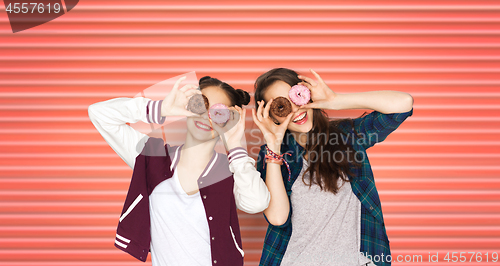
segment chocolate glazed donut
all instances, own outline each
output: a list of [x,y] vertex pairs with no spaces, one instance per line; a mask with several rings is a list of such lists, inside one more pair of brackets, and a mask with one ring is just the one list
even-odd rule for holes
[[209,104],[208,99],[205,95],[201,94],[195,94],[189,99],[187,107],[187,110],[200,115],[206,112],[209,108]]
[[292,112],[292,107],[290,102],[287,98],[283,97],[279,97],[275,98],[271,104],[270,111],[274,114],[279,117],[285,117]]

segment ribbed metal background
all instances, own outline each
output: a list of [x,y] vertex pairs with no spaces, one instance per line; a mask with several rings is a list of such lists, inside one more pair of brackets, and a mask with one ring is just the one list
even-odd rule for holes
[[[160,1],[95,1],[82,1],[68,14],[36,28],[13,34],[2,6],[0,16],[0,265],[146,265],[113,247],[114,233],[132,172],[104,141],[87,118],[87,108],[90,104],[115,97],[132,96],[155,83],[194,70],[198,76],[211,75],[250,92],[256,77],[270,68],[289,67],[306,74],[309,68],[316,69],[335,92],[344,93],[377,90],[394,90],[408,92],[415,98],[414,114],[383,142],[370,149],[369,153],[381,199],[393,256],[421,254],[426,262],[429,254],[439,252],[440,262],[431,265],[448,265],[443,259],[446,252],[482,252],[483,263],[467,263],[462,265],[485,265],[485,253],[500,252],[500,26],[500,2],[480,0],[339,1],[220,1],[209,3],[205,1],[172,2]],[[246,265],[257,265],[267,224],[261,215],[240,214]],[[169,130],[170,143],[183,140],[183,129],[180,125]],[[331,111],[332,117],[358,117],[364,110]],[[247,116],[247,132],[258,129]],[[248,141],[256,141],[248,134]]]

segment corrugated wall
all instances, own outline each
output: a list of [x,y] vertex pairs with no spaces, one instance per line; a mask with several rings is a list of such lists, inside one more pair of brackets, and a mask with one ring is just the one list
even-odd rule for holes
[[[500,2],[483,0],[332,1],[183,1],[80,1],[71,12],[53,21],[13,35],[3,6],[0,18],[0,265],[145,265],[113,247],[114,233],[132,172],[104,141],[87,118],[87,105],[115,97],[132,96],[157,82],[194,70],[198,76],[211,75],[250,92],[258,75],[273,67],[288,67],[305,73],[310,68],[315,69],[337,93],[345,93],[376,90],[395,90],[411,93],[415,100],[413,116],[383,142],[370,149],[369,153],[381,199],[393,255],[422,255],[424,261],[439,251],[439,265],[445,265],[446,252],[481,252],[482,263],[468,253],[466,265],[484,265],[494,252],[500,253],[500,40]],[[260,255],[266,224],[261,214],[251,215],[240,213],[246,265],[256,265]],[[332,117],[358,117],[365,109],[331,112]],[[180,124],[168,132],[173,142],[183,140],[183,130]],[[248,115],[247,132],[257,129]]]

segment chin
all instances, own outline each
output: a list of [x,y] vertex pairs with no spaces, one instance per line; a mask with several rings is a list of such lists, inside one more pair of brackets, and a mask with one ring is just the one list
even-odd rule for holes
[[307,133],[311,130],[313,126],[312,123],[309,122],[302,125],[296,125],[294,124],[289,126],[288,129],[293,132],[302,133]]

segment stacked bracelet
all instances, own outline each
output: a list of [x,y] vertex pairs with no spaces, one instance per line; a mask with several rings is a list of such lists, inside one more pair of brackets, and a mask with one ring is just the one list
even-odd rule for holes
[[269,163],[273,163],[281,165],[283,164],[283,161],[278,159],[276,159],[273,157],[269,155],[266,155],[265,157],[266,161],[264,162]]
[[[276,163],[282,165],[283,163],[284,162],[287,168],[289,174],[288,179],[289,183],[291,179],[291,171],[289,165],[283,157],[285,154],[292,155],[289,153],[285,153],[281,155],[279,155],[274,152],[270,149],[269,149],[266,144],[265,149],[266,147],[267,154],[265,155],[266,163],[272,162],[270,163]],[[264,169],[264,164],[263,167]]]

